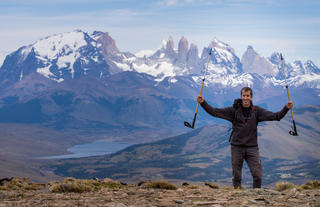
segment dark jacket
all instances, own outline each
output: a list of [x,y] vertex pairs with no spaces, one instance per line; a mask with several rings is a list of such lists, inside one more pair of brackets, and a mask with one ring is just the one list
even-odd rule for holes
[[248,147],[258,146],[257,137],[257,128],[258,122],[278,120],[279,121],[285,116],[289,109],[285,105],[281,111],[275,113],[264,109],[258,106],[253,106],[251,102],[250,111],[247,118],[244,115],[243,110],[242,103],[241,99],[236,99],[232,107],[220,108],[215,108],[211,106],[205,101],[200,105],[205,109],[206,113],[207,112],[213,116],[227,120],[232,123],[232,131],[230,144],[234,145]]

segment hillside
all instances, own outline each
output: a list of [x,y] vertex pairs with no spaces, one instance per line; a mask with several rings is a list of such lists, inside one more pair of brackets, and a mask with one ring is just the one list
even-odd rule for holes
[[[188,133],[151,143],[142,144],[131,146],[114,154],[103,156],[53,161],[49,165],[57,175],[64,176],[71,176],[79,178],[92,178],[96,177],[100,178],[107,177],[132,181],[142,179],[162,179],[179,180],[202,181],[217,181],[227,183],[231,182],[231,177],[230,155],[228,139],[230,132],[230,126],[224,125],[213,125],[194,130]],[[320,151],[318,150],[320,146],[320,132],[319,128],[320,124],[319,116],[320,106],[306,106],[296,110],[296,120],[299,120],[298,127],[299,136],[295,137],[288,134],[291,124],[289,114],[285,119],[280,122],[267,122],[258,127],[261,135],[259,140],[264,170],[264,174],[263,185],[269,185],[282,179],[298,183],[304,182],[308,179],[319,179],[320,173]],[[249,171],[246,168],[243,173],[245,184],[251,184],[251,178]]]

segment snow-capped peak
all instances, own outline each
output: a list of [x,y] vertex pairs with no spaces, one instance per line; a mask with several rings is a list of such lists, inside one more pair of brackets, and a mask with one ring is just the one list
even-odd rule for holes
[[241,59],[241,62],[243,67],[243,71],[245,72],[256,73],[260,75],[265,75],[263,74],[270,75],[276,75],[278,71],[277,66],[273,64],[267,59],[263,57],[255,51],[253,47],[249,45],[247,49],[243,55]]
[[51,69],[52,65],[52,61],[56,60],[56,64],[58,68],[69,68],[73,79],[74,75],[74,64],[77,59],[81,57],[81,55],[79,51],[81,47],[87,45],[87,41],[85,39],[85,33],[80,30],[78,30],[71,32],[58,34],[42,39],[36,42],[33,46],[36,57],[44,62],[45,66],[37,69],[37,72],[47,77],[55,80],[60,82],[64,79],[54,74]]
[[6,55],[1,53],[0,54],[0,67],[1,67],[5,59]]
[[228,44],[223,42],[219,40],[215,37],[214,37],[211,42],[209,47],[213,48],[217,48],[225,50],[227,50],[232,53],[235,53],[234,49],[229,45]]
[[67,54],[71,52],[76,51],[83,46],[87,44],[84,37],[84,33],[81,31],[77,31],[66,33],[57,34],[49,37],[47,37],[36,42],[33,46],[35,52],[40,56],[51,60],[55,58],[60,54]]

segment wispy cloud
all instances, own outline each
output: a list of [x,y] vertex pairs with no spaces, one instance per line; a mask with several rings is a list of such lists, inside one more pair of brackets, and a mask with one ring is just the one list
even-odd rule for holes
[[278,4],[278,1],[274,0],[263,0],[265,1],[257,0],[213,0],[215,1],[209,0],[160,0],[156,2],[157,5],[165,7],[178,6],[184,6],[195,5],[195,3],[198,6],[206,5],[204,6],[211,5],[216,5],[235,6],[239,6],[257,4],[263,5],[267,4],[269,5],[272,4]]
[[163,0],[156,3],[158,4],[158,5],[167,7],[171,6],[175,6],[178,5],[179,1],[180,0]]
[[1,0],[2,5],[3,4],[28,5],[46,5],[59,4],[74,3],[79,4],[88,3],[92,4],[97,3],[105,3],[120,2],[118,1],[123,2],[127,0],[68,0],[67,2],[64,0],[45,0],[47,1],[39,0],[30,0],[26,1],[16,0]]
[[199,6],[202,5],[206,4],[210,1],[206,0],[161,0],[156,2],[156,5],[164,7],[168,7],[181,6],[190,6],[196,4]]

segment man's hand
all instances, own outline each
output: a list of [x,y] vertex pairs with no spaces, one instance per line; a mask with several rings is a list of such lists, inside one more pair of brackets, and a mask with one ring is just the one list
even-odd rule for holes
[[205,101],[204,100],[203,96],[198,96],[197,98],[197,102],[201,104]]
[[292,101],[288,101],[286,105],[287,108],[290,109],[293,107],[293,102]]

